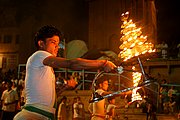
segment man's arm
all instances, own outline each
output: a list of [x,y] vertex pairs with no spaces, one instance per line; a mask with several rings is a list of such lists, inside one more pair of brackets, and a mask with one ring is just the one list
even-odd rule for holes
[[93,103],[89,103],[88,107],[88,111],[90,112],[91,115],[93,112]]
[[90,60],[79,58],[73,59],[69,59],[69,60],[64,58],[58,57],[50,56],[46,58],[45,58],[43,62],[44,65],[50,66],[54,68],[67,68],[75,70],[90,69],[98,69],[102,68],[105,72],[109,72],[110,71],[116,67],[117,66],[112,63],[112,62],[105,60]]
[[113,114],[112,108],[113,110],[112,106],[109,110],[110,111],[105,114],[112,116]]
[[102,93],[102,97],[103,96],[113,93],[112,92],[108,92],[106,91]]

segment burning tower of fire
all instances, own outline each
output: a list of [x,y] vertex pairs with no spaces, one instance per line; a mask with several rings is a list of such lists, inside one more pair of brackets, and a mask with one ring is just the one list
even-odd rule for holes
[[[153,50],[154,45],[152,43],[148,42],[147,36],[143,36],[142,33],[141,28],[136,27],[136,23],[135,25],[132,20],[129,20],[129,12],[128,12],[121,14],[121,19],[123,22],[122,26],[121,24],[122,31],[121,29],[122,38],[121,36],[120,40],[122,43],[119,48],[120,50],[120,52],[118,56],[124,61],[127,61],[134,57],[139,56],[144,54],[149,53],[155,52],[154,48]],[[141,73],[137,72],[133,72],[132,75],[133,81],[133,85],[136,86],[138,85],[138,83],[141,79]],[[140,95],[136,92],[138,88],[134,89],[133,88],[132,95],[132,102],[136,100],[140,100],[142,99]],[[136,70],[135,66],[133,66],[132,69],[135,70]]]

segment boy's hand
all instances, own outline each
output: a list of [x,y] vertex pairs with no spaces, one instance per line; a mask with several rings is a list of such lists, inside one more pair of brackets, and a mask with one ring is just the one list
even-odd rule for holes
[[104,70],[105,72],[109,72],[114,69],[118,67],[112,62],[107,60],[104,64],[104,66],[103,64]]

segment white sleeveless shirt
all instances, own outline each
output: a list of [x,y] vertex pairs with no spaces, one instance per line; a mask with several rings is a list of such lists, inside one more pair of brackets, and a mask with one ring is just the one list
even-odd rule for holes
[[48,52],[44,51],[37,51],[31,56],[30,56],[27,62],[26,67],[25,87],[26,100],[26,104],[38,104],[49,107],[49,108],[53,108],[55,100],[55,76],[52,67],[46,66],[43,63],[43,61],[46,57],[51,56],[53,55]]

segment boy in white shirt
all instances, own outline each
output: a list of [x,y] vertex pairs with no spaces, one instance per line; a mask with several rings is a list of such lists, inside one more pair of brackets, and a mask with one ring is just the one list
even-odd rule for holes
[[[117,66],[112,63],[112,62],[105,60],[90,60],[79,58],[73,59],[69,59],[58,57],[57,58],[59,47],[60,49],[59,45],[61,38],[61,34],[59,30],[55,27],[51,25],[46,25],[39,29],[35,36],[34,41],[37,48],[37,51],[31,55],[28,59],[26,66],[25,87],[26,99],[26,103],[24,107],[14,118],[14,120],[18,120],[37,119],[47,119],[54,120],[55,118],[56,107],[55,106],[55,98],[56,94],[55,89],[55,82],[56,82],[53,68],[66,68],[74,70],[93,69],[101,69],[105,71],[106,72],[108,72],[112,70]],[[62,87],[64,87],[68,86],[75,87],[77,81],[71,80],[70,81],[66,81],[67,84]]]

